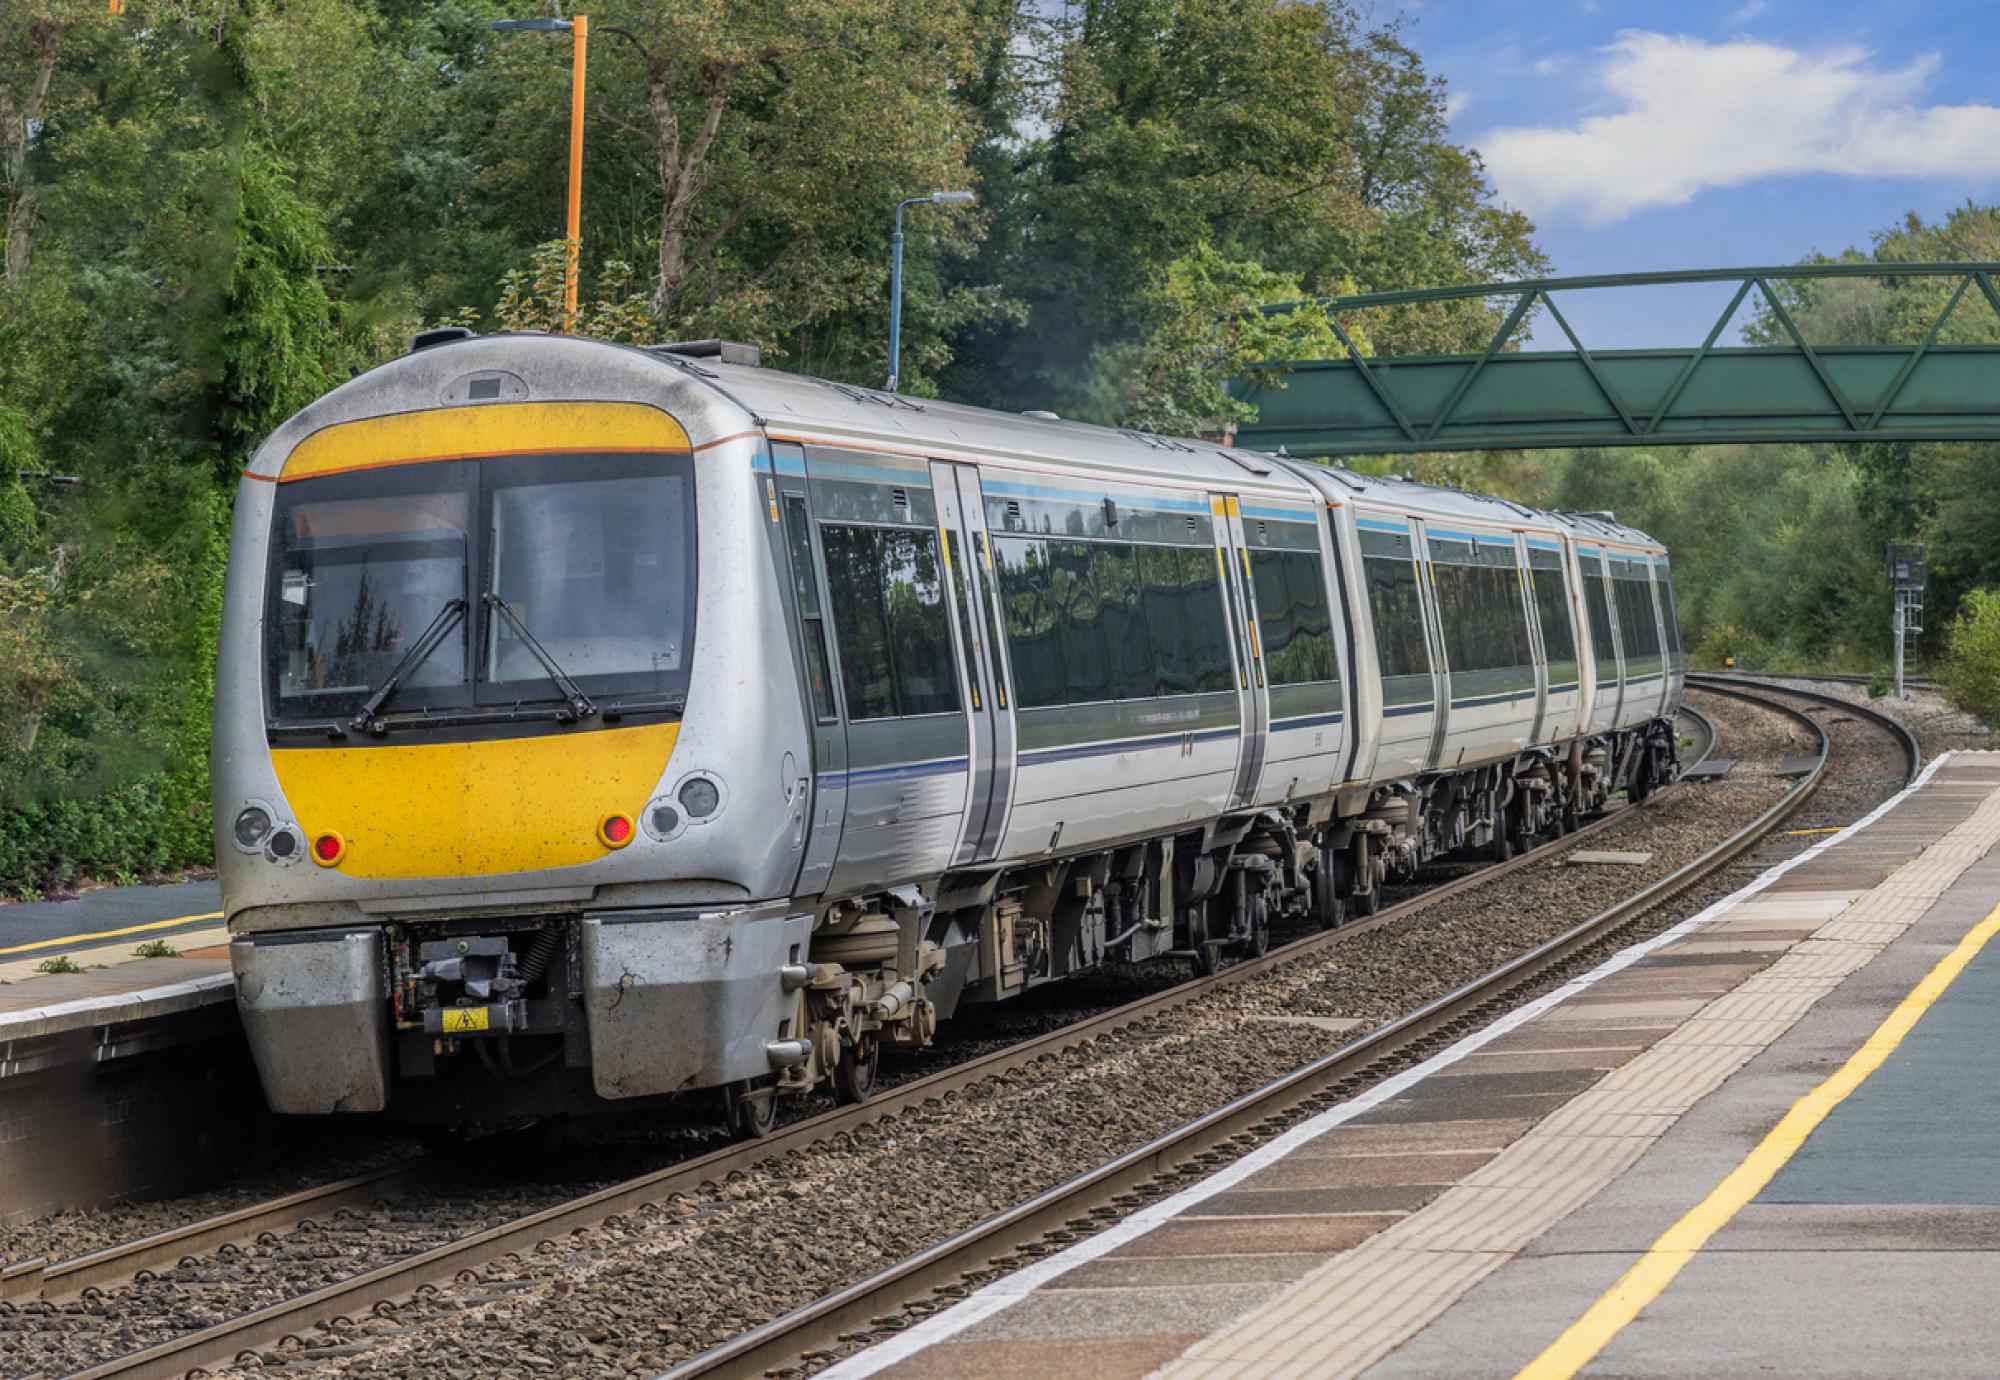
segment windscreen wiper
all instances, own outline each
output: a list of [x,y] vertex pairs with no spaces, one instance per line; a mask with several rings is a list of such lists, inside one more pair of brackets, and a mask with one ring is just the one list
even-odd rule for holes
[[386,731],[386,725],[375,717],[409,672],[424,661],[465,614],[468,602],[462,597],[454,597],[446,603],[350,721],[350,727],[356,731],[368,731],[379,734]]
[[581,719],[597,712],[593,703],[553,657],[536,639],[509,603],[500,596],[490,591],[482,595],[485,604],[504,616],[540,663],[566,699],[570,718]]

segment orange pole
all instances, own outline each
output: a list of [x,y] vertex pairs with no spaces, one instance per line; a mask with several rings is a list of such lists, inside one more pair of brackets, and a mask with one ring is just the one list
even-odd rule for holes
[[573,68],[567,220],[567,257],[564,306],[566,331],[574,332],[578,310],[578,297],[584,114],[588,19],[580,14],[572,17]]

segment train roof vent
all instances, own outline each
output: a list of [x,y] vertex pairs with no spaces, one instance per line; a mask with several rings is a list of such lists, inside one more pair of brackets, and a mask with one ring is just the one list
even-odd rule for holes
[[674,355],[685,358],[709,359],[724,363],[757,367],[761,365],[761,350],[758,346],[713,338],[665,343],[646,346],[647,351]]
[[412,338],[408,353],[414,353],[427,349],[474,338],[475,332],[465,326],[446,326],[419,331]]

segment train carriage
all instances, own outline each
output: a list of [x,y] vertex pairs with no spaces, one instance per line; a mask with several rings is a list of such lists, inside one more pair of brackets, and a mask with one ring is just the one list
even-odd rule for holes
[[1680,654],[1664,551],[1627,527],[1200,442],[924,401],[761,369],[740,346],[632,348],[562,337],[437,334],[287,421],[252,460],[239,493],[218,677],[214,763],[217,835],[240,1007],[269,1101],[281,1112],[381,1111],[453,1121],[720,1089],[739,1129],[767,1129],[779,1094],[822,1084],[865,1098],[882,1047],[920,1045],[961,1003],[999,1000],[1110,959],[1183,955],[1204,966],[1262,946],[1282,913],[1335,923],[1441,852],[1515,845],[1671,776]]

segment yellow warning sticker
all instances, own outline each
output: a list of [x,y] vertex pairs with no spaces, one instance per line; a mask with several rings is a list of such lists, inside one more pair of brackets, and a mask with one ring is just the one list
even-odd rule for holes
[[450,1008],[442,1011],[442,1032],[448,1034],[486,1031],[489,1027],[489,1010],[484,1007]]

